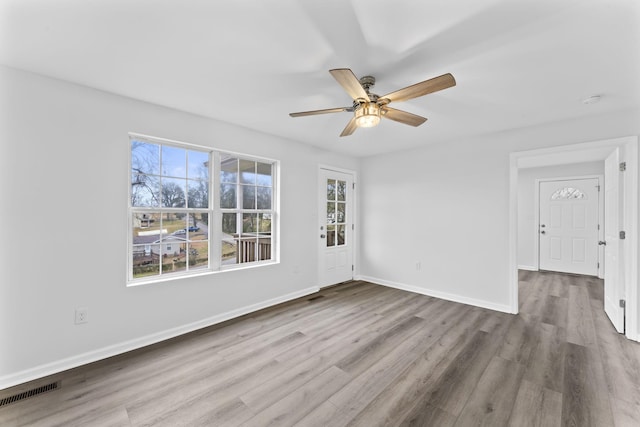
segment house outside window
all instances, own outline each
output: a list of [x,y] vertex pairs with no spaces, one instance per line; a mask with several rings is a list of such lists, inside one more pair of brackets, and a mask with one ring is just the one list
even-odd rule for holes
[[128,280],[131,285],[170,278],[242,267],[247,264],[271,263],[275,261],[275,186],[276,161],[224,152],[198,146],[130,134],[130,171]]

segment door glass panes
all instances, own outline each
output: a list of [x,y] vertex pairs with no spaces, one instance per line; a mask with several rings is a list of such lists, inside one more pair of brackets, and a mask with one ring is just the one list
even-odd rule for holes
[[340,201],[345,201],[346,199],[346,182],[344,181],[339,181],[341,180],[337,181],[337,200]]
[[336,203],[334,202],[327,202],[327,224],[332,224],[336,222],[335,207]]
[[326,220],[327,227],[326,240],[327,247],[345,245],[347,216],[346,207],[346,181],[327,179],[327,207],[326,211],[327,215]]
[[551,196],[551,200],[569,200],[582,199],[586,199],[586,195],[578,189],[571,187],[565,187],[555,191]]
[[336,226],[334,225],[328,225],[327,228],[326,238],[328,247],[332,247],[336,245],[336,235],[335,237],[336,230]]
[[335,180],[329,179],[327,182],[327,200],[333,201],[335,200],[336,184]]
[[336,221],[338,223],[343,223],[347,220],[345,219],[346,213],[346,205],[347,204],[338,202],[337,204]]
[[345,243],[345,225],[337,225],[336,228],[336,232],[337,244],[338,246],[346,244]]

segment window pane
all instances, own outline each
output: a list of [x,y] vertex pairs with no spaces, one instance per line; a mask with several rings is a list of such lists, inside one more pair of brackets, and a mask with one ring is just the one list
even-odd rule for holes
[[182,179],[167,178],[163,178],[161,184],[161,199],[163,207],[186,207],[186,180]]
[[188,262],[190,270],[208,268],[209,264],[208,242],[204,241],[202,242],[195,242],[189,243],[188,248]]
[[340,201],[345,201],[346,199],[346,182],[344,181],[339,181],[341,180],[337,181],[337,200]]
[[236,223],[237,213],[222,213],[222,232],[230,236],[223,236],[223,239],[227,237],[232,237],[232,235],[237,233],[237,227]]
[[204,240],[208,239],[208,213],[190,213],[187,220],[188,224],[187,231],[189,241],[200,240]]
[[162,257],[162,274],[186,271],[186,256],[187,242],[183,235],[169,235],[162,240],[162,244],[158,245],[160,249]]
[[156,176],[134,173],[131,180],[131,207],[157,207],[159,204],[159,178]]
[[156,175],[160,175],[160,147],[158,144],[154,144],[133,140],[131,142],[131,165],[133,173],[139,173]]
[[243,206],[241,207],[244,209],[256,209],[256,187],[245,185],[240,186],[242,193]]
[[237,262],[240,263],[252,262],[256,261],[257,257],[258,245],[258,239],[253,236],[248,237],[244,236],[238,239],[237,254],[236,253]]
[[272,186],[272,164],[261,163],[257,162],[257,185],[261,186],[270,187]]
[[220,178],[221,182],[226,183],[236,183],[238,176],[238,159],[227,155],[221,155],[221,165]]
[[178,212],[170,213],[163,213],[162,226],[162,230],[163,236],[168,235],[180,236],[184,239],[186,239],[187,229],[187,214],[182,212]]
[[137,212],[132,214],[132,243],[135,245],[148,245],[161,239],[161,215],[158,213],[141,213]]
[[162,163],[161,174],[164,176],[169,176],[173,177],[186,178],[186,149],[168,146],[162,146]]
[[151,249],[151,245],[134,245],[132,249],[132,270],[133,278],[139,278],[159,275],[160,271],[159,262],[160,258],[158,253],[153,253]]
[[331,179],[330,179],[328,180],[327,181],[327,200],[335,200],[336,198],[336,181]]
[[207,181],[197,180],[188,180],[187,183],[188,189],[188,193],[187,206],[191,208],[207,208],[209,203],[209,186]]
[[336,218],[338,223],[344,223],[346,219],[345,211],[346,209],[346,204],[344,203],[337,203],[337,214]]
[[243,184],[248,184],[255,185],[256,181],[256,162],[243,159],[240,159],[239,163],[240,171],[240,182]]
[[271,209],[272,202],[271,204],[272,189],[269,187],[256,187],[257,191],[257,209]]
[[256,233],[257,231],[257,214],[249,213],[244,213],[243,216],[243,232],[246,233]]
[[222,232],[221,241],[222,265],[236,264],[237,244],[237,238],[236,240],[237,232],[236,223],[237,213],[222,213]]
[[258,215],[259,222],[258,227],[258,232],[261,233],[271,234],[271,229],[272,215],[270,214],[263,213]]
[[224,235],[221,244],[221,251],[222,257],[221,261],[222,265],[228,265],[237,263],[237,254],[238,240],[232,237],[230,238],[225,238]]
[[205,152],[189,150],[187,153],[188,177],[192,179],[199,179],[203,180],[208,181],[209,177],[209,154]]
[[257,256],[257,260],[261,261],[264,260],[271,260],[271,236],[260,236],[258,239]]
[[344,245],[345,243],[345,225],[337,225],[337,245]]
[[236,184],[221,184],[220,197],[220,208],[236,208]]
[[331,224],[336,222],[335,206],[335,202],[328,202],[327,205],[327,223]]

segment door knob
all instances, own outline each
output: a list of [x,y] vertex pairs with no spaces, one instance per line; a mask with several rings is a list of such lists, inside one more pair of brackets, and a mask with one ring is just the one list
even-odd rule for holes
[[545,224],[541,224],[541,227],[544,228],[545,226]]
[[325,234],[321,234],[320,237],[321,238],[325,238],[326,237]]
[[598,241],[598,245],[606,245],[606,241]]
[[541,234],[546,234],[545,230],[543,230],[542,229]]

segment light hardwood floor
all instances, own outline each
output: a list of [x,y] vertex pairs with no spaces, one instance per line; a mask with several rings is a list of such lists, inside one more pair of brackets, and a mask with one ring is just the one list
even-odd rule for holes
[[5,426],[378,426],[640,426],[640,345],[617,334],[602,311],[603,285],[598,279],[560,274],[522,271],[520,275],[520,314],[515,316],[360,282],[354,282],[326,289],[319,293],[137,351],[79,368],[50,378],[62,380],[60,389],[0,408],[0,425]]

